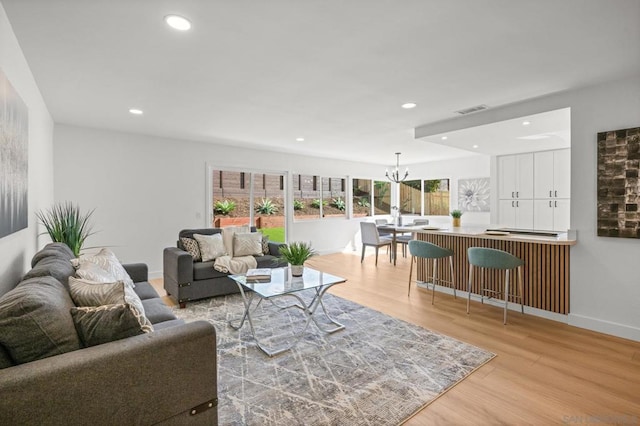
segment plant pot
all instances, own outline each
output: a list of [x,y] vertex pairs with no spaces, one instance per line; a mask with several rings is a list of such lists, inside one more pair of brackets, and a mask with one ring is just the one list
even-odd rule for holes
[[460,227],[461,225],[461,218],[453,218],[453,227]]
[[304,267],[304,265],[290,265],[291,271],[292,276],[297,277],[299,277],[303,275]]

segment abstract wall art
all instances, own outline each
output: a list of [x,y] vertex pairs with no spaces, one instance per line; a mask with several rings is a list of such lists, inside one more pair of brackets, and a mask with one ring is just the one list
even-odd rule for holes
[[28,108],[13,87],[2,70],[0,70],[0,238],[28,227]]
[[640,238],[640,182],[639,178],[640,158],[640,127],[597,133],[597,236]]
[[474,178],[472,179],[458,179],[458,208],[464,212],[490,212],[490,178]]

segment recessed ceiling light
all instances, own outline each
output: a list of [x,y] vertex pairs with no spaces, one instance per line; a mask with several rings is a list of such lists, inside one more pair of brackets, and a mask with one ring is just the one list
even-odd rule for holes
[[295,139],[297,140],[295,141],[302,142],[305,140],[305,139],[301,137],[299,137]]
[[402,104],[401,107],[405,109],[411,109],[416,107],[417,105],[416,103],[410,102],[408,103]]
[[474,149],[480,148],[478,147],[480,146],[476,144],[472,146]]
[[446,140],[449,138],[447,136],[443,136],[442,138],[441,136],[441,140]]
[[529,121],[523,121],[522,124],[523,126],[527,126],[531,124]]
[[129,109],[129,111],[131,114],[138,115],[142,115],[143,113],[143,111],[139,109],[133,108]]
[[187,19],[181,16],[177,15],[167,15],[164,19],[167,24],[173,28],[177,30],[184,31],[191,29],[191,22]]

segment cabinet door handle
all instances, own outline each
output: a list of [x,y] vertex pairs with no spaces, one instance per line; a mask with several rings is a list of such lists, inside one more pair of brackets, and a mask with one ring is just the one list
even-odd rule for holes
[[552,192],[550,189],[549,193],[549,197],[552,197]]
[[516,198],[519,198],[519,193],[520,192],[516,191]]
[[550,199],[549,204],[550,209],[552,206],[552,202]]
[[516,207],[519,207],[519,201],[516,201]]
[[515,207],[514,202],[513,200],[512,203],[512,207]]
[[516,198],[514,196],[514,192],[512,192],[512,198]]
[[555,201],[555,207],[557,207],[557,201]]
[[557,193],[557,189],[555,192],[555,197],[557,198],[558,197]]

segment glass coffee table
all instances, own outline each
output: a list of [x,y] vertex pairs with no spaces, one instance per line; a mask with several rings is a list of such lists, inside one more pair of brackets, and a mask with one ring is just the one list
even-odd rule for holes
[[[272,269],[270,282],[258,283],[246,283],[246,275],[231,275],[230,278],[236,282],[241,293],[244,306],[244,312],[236,325],[232,319],[228,324],[235,329],[240,329],[248,320],[252,336],[261,350],[269,356],[274,356],[293,348],[303,336],[312,320],[322,332],[331,333],[344,329],[344,325],[334,320],[328,313],[322,301],[324,295],[333,285],[344,283],[346,279],[316,270],[305,266],[302,277],[292,277],[290,267]],[[264,300],[272,301],[279,309],[287,309],[294,308],[303,310],[306,319],[302,329],[294,335],[293,341],[290,345],[274,350],[269,349],[262,344],[256,335],[253,322],[252,314]],[[316,319],[314,314],[319,306],[326,317],[335,327],[330,329],[324,328]],[[296,299],[296,303],[283,306],[276,304],[275,300],[286,296]],[[300,295],[305,291],[312,294],[310,302],[306,302]]]

